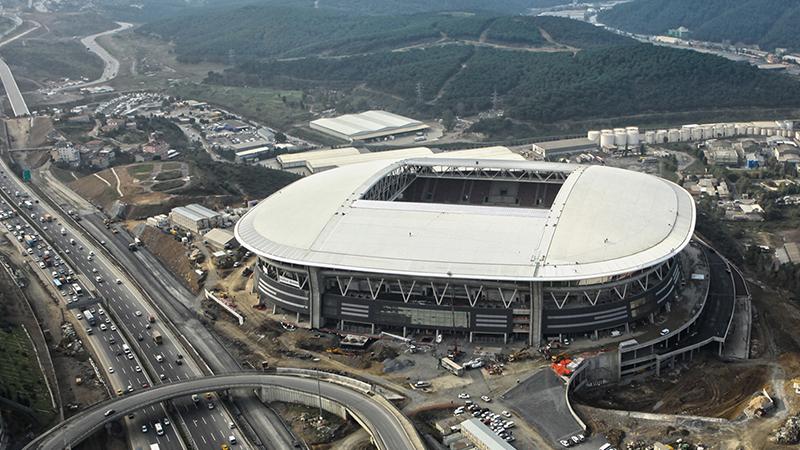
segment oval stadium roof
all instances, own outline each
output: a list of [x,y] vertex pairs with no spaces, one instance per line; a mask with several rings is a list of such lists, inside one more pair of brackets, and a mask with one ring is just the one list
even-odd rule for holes
[[[399,160],[381,160],[341,167],[303,178],[259,203],[236,224],[235,237],[252,252],[269,259],[309,266],[391,274],[474,279],[550,281],[605,277],[643,269],[674,256],[688,244],[695,227],[695,204],[690,195],[674,183],[642,173],[603,166],[585,166],[513,160],[481,160],[431,157]],[[562,182],[549,208],[504,207],[467,204],[377,200],[365,195],[381,182],[411,167],[433,174],[501,173],[523,174],[550,182],[554,173]]]

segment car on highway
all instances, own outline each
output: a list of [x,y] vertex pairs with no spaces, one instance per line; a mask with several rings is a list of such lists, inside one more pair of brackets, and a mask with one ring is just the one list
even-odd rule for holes
[[166,379],[166,375],[163,373],[159,374],[160,381],[161,379],[162,381]]
[[115,283],[119,285],[122,284],[122,280],[118,278],[115,281]]
[[96,268],[92,268],[92,273],[96,273],[98,272]]
[[113,374],[115,372],[113,367],[109,367],[108,369],[108,373],[111,374]]
[[505,417],[510,418],[512,416],[511,413],[505,410],[504,410],[500,413]]
[[170,424],[169,418],[165,417],[163,419],[163,425],[165,426],[169,426]]
[[97,276],[96,275],[95,280],[97,283],[102,283],[103,280],[101,276]]
[[121,389],[117,389],[116,392],[118,396],[122,396],[124,395],[124,391]]
[[100,324],[100,327],[101,331],[105,331],[107,330],[107,326],[104,324]]
[[660,333],[661,336],[664,336],[670,333],[670,330],[667,328],[665,328],[661,330]]
[[162,355],[159,354],[155,356],[157,362],[162,363],[164,359]]
[[148,426],[145,424],[143,424],[141,428],[141,430],[143,433],[147,433],[148,431]]
[[103,414],[107,417],[115,413],[116,411],[113,409],[109,409]]
[[127,415],[128,419],[133,419],[135,418],[135,414],[133,413],[131,413]]
[[137,365],[136,367],[135,365],[135,370],[138,374],[139,373],[142,371],[141,367]]
[[564,439],[562,439],[558,442],[564,447],[570,447],[572,446],[572,442],[570,440]]
[[208,409],[210,410],[214,409],[215,406],[213,402],[209,402],[208,405]]
[[141,317],[142,316],[142,312],[140,310],[136,310],[135,313],[135,314],[137,317]]
[[134,357],[132,353],[128,353],[130,354],[127,354],[127,359],[132,360],[134,359]]
[[77,319],[79,320],[83,319],[83,314],[79,313],[76,316]]
[[116,331],[117,329],[115,325],[111,325],[110,327],[111,331]]

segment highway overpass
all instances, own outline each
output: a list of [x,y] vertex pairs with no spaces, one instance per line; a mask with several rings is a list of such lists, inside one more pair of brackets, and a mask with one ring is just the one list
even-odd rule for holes
[[109,422],[122,419],[130,412],[167,400],[196,393],[234,389],[255,389],[258,396],[265,401],[279,400],[317,406],[341,416],[351,416],[366,429],[379,449],[398,450],[425,450],[422,442],[412,425],[396,408],[377,395],[373,396],[363,393],[358,389],[324,380],[307,377],[278,375],[255,372],[244,372],[232,374],[213,376],[166,384],[100,403],[55,426],[32,441],[24,450],[54,450],[74,446]]
[[10,69],[9,67],[1,57],[0,59],[0,80],[2,83],[12,108],[13,113],[15,117],[21,117],[30,115],[28,108]]

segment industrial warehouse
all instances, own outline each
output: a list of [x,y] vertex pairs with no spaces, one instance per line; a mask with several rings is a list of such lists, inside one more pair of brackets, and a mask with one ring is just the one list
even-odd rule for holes
[[430,127],[420,121],[384,111],[372,110],[357,114],[349,114],[331,118],[323,118],[310,121],[310,128],[346,141],[361,141],[366,142],[416,133],[422,133]]
[[235,234],[239,243],[259,256],[257,288],[263,304],[297,315],[298,322],[314,328],[331,327],[369,332],[459,334],[468,337],[538,345],[544,337],[589,334],[631,324],[667,310],[680,287],[682,253],[689,243],[695,226],[695,206],[690,194],[671,182],[644,174],[603,166],[585,166],[507,159],[486,159],[469,152],[459,157],[457,152],[421,158],[378,160],[335,168],[300,180],[261,202],[237,223]]

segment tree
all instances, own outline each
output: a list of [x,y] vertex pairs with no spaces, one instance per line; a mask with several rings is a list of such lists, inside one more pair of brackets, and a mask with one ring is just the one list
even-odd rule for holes
[[442,114],[442,124],[444,128],[448,131],[452,130],[456,123],[455,116],[450,109],[446,109]]
[[275,135],[275,141],[278,143],[286,143],[288,140],[286,135],[282,132],[277,132]]

